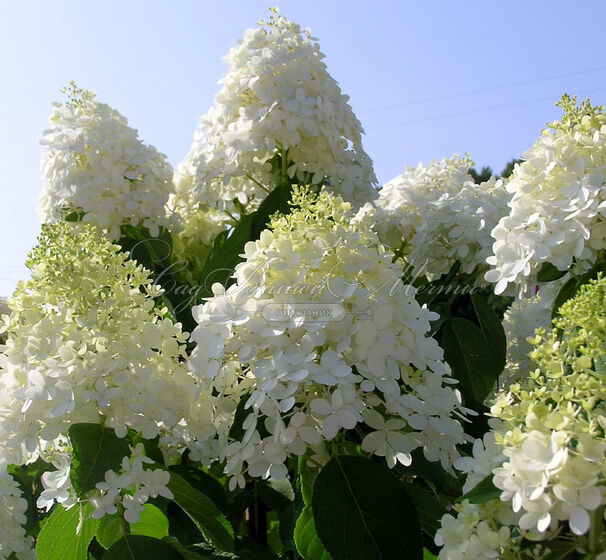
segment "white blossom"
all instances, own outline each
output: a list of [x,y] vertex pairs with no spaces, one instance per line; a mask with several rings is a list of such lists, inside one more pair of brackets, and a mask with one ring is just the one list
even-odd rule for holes
[[60,220],[75,212],[83,214],[83,221],[101,227],[113,241],[120,237],[120,227],[124,224],[141,225],[149,229],[152,236],[158,236],[159,227],[169,225],[165,206],[174,187],[172,181],[172,169],[165,156],[139,139],[137,131],[129,127],[125,118],[109,106],[96,100],[93,92],[78,89],[72,84],[70,90],[70,100],[64,104],[56,103],[50,119],[52,127],[46,131],[42,143],[45,147],[42,159],[43,186],[39,203],[39,215],[44,223]]
[[506,213],[508,197],[502,180],[494,178],[477,185],[468,171],[474,163],[468,158],[455,157],[432,162],[426,166],[408,167],[405,172],[384,185],[374,207],[368,206],[361,211],[374,214],[375,227],[382,241],[391,247],[397,254],[418,266],[424,266],[424,272],[431,281],[448,272],[457,261],[461,264],[461,272],[471,274],[484,267],[486,258],[491,254],[491,243],[490,232],[501,217]]
[[140,515],[149,499],[160,496],[173,500],[173,493],[167,486],[170,479],[169,471],[159,468],[155,469],[144,468],[144,464],[151,464],[155,462],[144,455],[144,449],[142,444],[137,444],[131,451],[132,455],[123,459],[118,473],[111,470],[106,472],[104,481],[97,483],[96,487],[100,491],[99,495],[91,498],[91,502],[95,509],[92,514],[92,518],[99,519],[108,514],[112,514],[118,511],[117,504],[121,504],[124,510],[124,518],[130,523],[138,523]]
[[[378,241],[366,220],[352,223],[351,206],[322,192],[317,200],[299,191],[294,198],[298,206],[289,217],[276,217],[258,241],[245,245],[246,260],[235,268],[235,283],[226,290],[220,285],[213,286],[214,296],[193,311],[198,324],[191,338],[197,344],[190,357],[189,368],[214,388],[214,407],[221,410],[215,421],[222,456],[227,460],[226,470],[234,486],[243,484],[243,474],[278,477],[287,475],[284,463],[289,454],[302,455],[308,449],[322,456],[321,442],[333,440],[339,432],[361,426],[375,431],[367,435],[363,444],[393,466],[396,461],[409,465],[413,449],[422,448],[429,461],[440,461],[447,470],[459,456],[456,445],[467,440],[460,422],[464,410],[437,342],[426,335],[437,315],[416,303],[413,288],[402,285],[400,268],[392,262],[392,255]],[[241,427],[243,435],[233,442],[229,434],[228,413],[243,399],[248,414]],[[204,457],[193,442],[192,455]]]
[[[83,422],[102,423],[114,429],[119,437],[125,437],[128,427],[136,430],[145,438],[163,437],[181,439],[179,424],[186,416],[191,396],[197,389],[195,380],[179,362],[185,356],[184,345],[187,335],[167,317],[167,309],[157,307],[153,298],[161,294],[161,290],[151,282],[148,272],[131,260],[115,246],[99,237],[91,226],[75,232],[66,222],[44,227],[42,236],[28,263],[33,278],[19,285],[10,302],[11,314],[5,318],[6,343],[0,350],[0,451],[11,463],[20,464],[33,460],[41,453],[47,455],[46,446],[52,449],[60,447],[70,425]],[[46,497],[52,489],[61,502],[64,488],[57,477],[53,482],[48,474]]]
[[220,211],[239,212],[254,209],[275,186],[291,179],[301,184],[324,185],[358,206],[376,197],[375,178],[371,160],[363,150],[361,140],[362,128],[336,81],[329,75],[317,42],[308,30],[302,31],[300,27],[281,16],[274,9],[270,20],[255,29],[249,29],[227,56],[228,70],[222,81],[223,86],[208,114],[202,117],[189,154],[178,169],[176,181],[178,196],[184,200],[194,199],[200,204]]
[[487,262],[494,267],[484,275],[488,281],[496,283],[495,293],[503,293],[511,282],[523,293],[536,283],[536,276],[544,263],[550,263],[563,272],[574,265],[578,271],[585,271],[595,263],[598,252],[606,248],[606,176],[604,171],[606,164],[606,115],[598,108],[591,107],[587,101],[577,108],[575,99],[564,96],[560,104],[566,112],[563,121],[550,124],[537,141],[523,156],[523,163],[517,164],[506,187],[512,198],[509,204],[509,214],[501,219],[492,232],[494,253]]

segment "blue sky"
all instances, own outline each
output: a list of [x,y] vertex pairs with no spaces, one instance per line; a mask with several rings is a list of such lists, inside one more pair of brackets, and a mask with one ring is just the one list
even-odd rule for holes
[[[558,118],[559,111],[553,104],[563,92],[590,96],[594,103],[606,103],[606,47],[603,38],[606,10],[603,1],[587,1],[576,4],[561,0],[513,1],[415,2],[376,0],[372,3],[351,0],[297,1],[285,0],[277,4],[285,16],[313,30],[326,56],[328,69],[351,99],[351,104],[366,130],[364,146],[374,161],[380,183],[389,180],[409,165],[468,151],[479,166],[489,165],[499,172],[507,161],[531,146],[546,122]],[[175,166],[187,152],[197,120],[211,105],[225,67],[221,58],[246,30],[267,14],[268,2],[255,0],[189,1],[14,1],[0,0],[0,65],[3,86],[0,90],[0,240],[0,295],[8,295],[26,273],[22,263],[28,250],[33,246],[39,227],[35,211],[40,187],[40,139],[54,100],[60,100],[59,89],[71,80],[97,92],[99,98],[124,114],[146,142],[154,144]]]

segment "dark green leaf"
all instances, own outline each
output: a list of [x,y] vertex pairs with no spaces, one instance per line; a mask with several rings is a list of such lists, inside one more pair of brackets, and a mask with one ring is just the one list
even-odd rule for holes
[[412,460],[411,464],[407,466],[397,463],[393,470],[399,477],[420,477],[429,485],[439,490],[443,485],[446,477],[446,473],[442,467],[439,461],[428,461],[424,454],[422,449],[417,449],[412,451]]
[[440,521],[443,515],[447,513],[445,505],[434,493],[424,488],[418,484],[405,484],[405,488],[415,505],[421,527],[426,534],[433,539],[436,532],[441,526]]
[[94,488],[97,483],[104,480],[106,471],[111,470],[117,471],[123,458],[130,455],[129,441],[117,437],[113,429],[107,428],[99,424],[83,423],[71,425],[68,432],[73,450],[70,477],[75,491],[79,497]]
[[301,456],[298,460],[298,470],[302,496],[305,505],[311,505],[311,503],[313,492],[313,485],[317,476],[321,469],[312,467],[308,465],[309,458],[306,456]]
[[423,549],[423,560],[437,560],[438,557],[433,554],[428,550],[427,549]]
[[120,540],[113,544],[111,548],[103,555],[102,560],[183,560],[183,556],[174,548],[161,540],[147,536],[127,534],[122,536]]
[[212,284],[219,283],[226,286],[234,271],[236,265],[243,259],[239,256],[243,253],[245,244],[251,240],[251,231],[254,214],[242,217],[239,223],[233,230],[222,232],[216,237],[200,277],[200,291],[198,295],[198,302],[203,298],[212,296]]
[[188,546],[201,542],[203,539],[201,532],[185,511],[172,501],[167,504],[166,512],[169,522],[169,534],[177,538],[183,545]]
[[274,480],[260,481],[257,485],[257,492],[262,501],[271,509],[278,512],[283,511],[291,505],[295,498],[293,489],[288,479]]
[[488,304],[485,298],[477,294],[472,294],[471,299],[480,327],[490,352],[493,356],[494,362],[494,369],[500,375],[505,367],[507,342],[505,333],[501,322],[494,311]]
[[133,430],[129,430],[129,436],[134,446],[135,444],[142,443],[145,449],[145,455],[160,465],[164,465],[164,458],[162,452],[159,447],[159,436],[153,439],[144,439],[141,434]]
[[303,508],[303,503],[299,495],[289,507],[280,512],[278,517],[279,523],[279,533],[282,543],[284,552],[289,551],[294,551],[296,547],[294,541],[294,532],[297,520],[300,515]]
[[453,318],[446,322],[441,328],[441,342],[446,360],[452,369],[453,375],[470,394],[480,403],[484,401],[488,394],[492,391],[501,372],[493,356],[488,349],[483,333],[479,327],[467,319]]
[[171,473],[175,472],[183,477],[186,481],[203,494],[212,500],[219,510],[225,514],[228,513],[227,494],[223,486],[214,478],[209,474],[198,468],[179,465],[170,468]]
[[200,277],[201,290],[199,295],[198,302],[202,298],[212,296],[211,288],[213,283],[219,283],[227,285],[236,265],[243,259],[239,256],[243,253],[245,244],[249,241],[258,239],[262,231],[267,227],[271,216],[277,212],[287,213],[291,210],[288,204],[291,194],[290,186],[281,185],[275,188],[264,200],[255,212],[241,217],[240,221],[232,231],[219,234],[214,242]]
[[330,460],[317,477],[313,489],[312,507],[316,530],[324,546],[335,560],[402,560],[402,551],[407,550],[407,560],[422,560],[420,527],[415,508],[402,483],[383,466],[363,457],[339,456]]
[[[140,515],[139,522],[129,525],[130,534],[148,536],[161,539],[169,534],[168,530],[169,526],[168,520],[159,508],[149,503],[144,505],[144,510]],[[121,538],[120,525],[120,520],[121,514],[118,513],[113,515],[107,515],[102,518],[97,529],[95,536],[98,542],[106,549],[108,549]]]
[[331,556],[325,549],[316,532],[313,514],[310,506],[306,506],[303,510],[297,521],[294,533],[294,538],[297,550],[304,560],[331,560]]
[[289,202],[292,195],[292,191],[290,185],[279,185],[265,198],[255,213],[251,230],[252,239],[258,239],[262,231],[266,229],[271,217],[278,212],[282,214],[288,214],[290,210]]
[[65,215],[64,220],[68,222],[81,222],[84,217],[86,213],[82,210],[73,210],[71,211]]
[[52,513],[44,525],[37,539],[36,550],[38,560],[87,560],[87,549],[96,532],[99,521],[91,518],[93,507],[90,503],[84,503],[75,506],[68,510],[59,505],[55,506]]
[[220,550],[234,551],[234,533],[233,529],[228,521],[215,505],[210,498],[201,493],[192,486],[181,476],[172,472],[168,488],[174,493],[174,500],[189,516],[204,536],[207,541]]
[[[552,539],[543,544],[545,550],[549,551],[545,556],[541,556],[542,560],[564,560],[580,558],[581,556],[577,552],[577,547],[575,542],[567,539]],[[536,546],[536,542],[531,541],[528,547],[530,549]]]
[[459,498],[457,501],[461,502],[467,499],[470,503],[479,504],[499,498],[501,491],[495,487],[492,480],[493,478],[492,474],[490,474],[480,482],[471,490]]
[[567,272],[567,270],[562,271],[557,268],[552,264],[548,262],[544,262],[542,266],[537,275],[537,281],[540,283],[544,283],[554,281],[564,276]]
[[552,312],[552,319],[556,316],[559,309],[564,303],[576,295],[582,284],[583,283],[575,278],[570,278],[560,289],[554,301]]

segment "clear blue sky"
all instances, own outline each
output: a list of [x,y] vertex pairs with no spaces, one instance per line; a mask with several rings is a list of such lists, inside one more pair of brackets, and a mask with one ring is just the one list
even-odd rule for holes
[[[606,49],[604,37],[606,5],[600,0],[572,3],[560,0],[494,2],[480,1],[413,1],[285,0],[278,4],[284,15],[311,29],[318,38],[331,74],[338,80],[366,130],[365,148],[373,159],[380,183],[391,179],[407,165],[468,151],[479,165],[489,165],[499,172],[509,159],[519,155],[533,143],[544,124],[560,115],[553,104],[563,92],[589,95],[595,103],[606,103]],[[269,2],[256,0],[188,1],[26,1],[0,0],[0,139],[0,295],[9,295],[18,279],[25,277],[24,257],[34,243],[39,227],[35,211],[40,187],[39,166],[41,138],[53,100],[60,99],[59,89],[71,80],[97,92],[99,98],[123,113],[145,141],[154,145],[175,165],[186,155],[198,117],[210,107],[225,67],[221,58],[244,31],[266,15]]]

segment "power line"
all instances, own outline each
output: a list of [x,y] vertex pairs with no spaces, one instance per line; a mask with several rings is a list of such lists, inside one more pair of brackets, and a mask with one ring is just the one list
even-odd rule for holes
[[403,102],[387,106],[380,107],[359,111],[362,113],[372,113],[401,107],[421,104],[436,101],[446,100],[459,97],[514,87],[544,82],[561,78],[589,74],[606,70],[606,66],[597,68],[549,76],[506,84],[495,86],[491,86],[479,89],[463,91],[436,97],[419,99]]
[[[460,116],[518,106],[521,106],[533,103],[554,100],[554,96],[548,96],[550,97],[537,98],[530,100],[505,104],[482,108],[477,108],[459,112],[418,118],[407,121],[392,123],[387,123],[380,125],[365,127],[367,130],[371,130],[383,128],[391,128],[435,120],[444,119]],[[606,90],[606,88],[595,88],[590,90],[586,90],[578,93],[583,95],[589,93]]]

